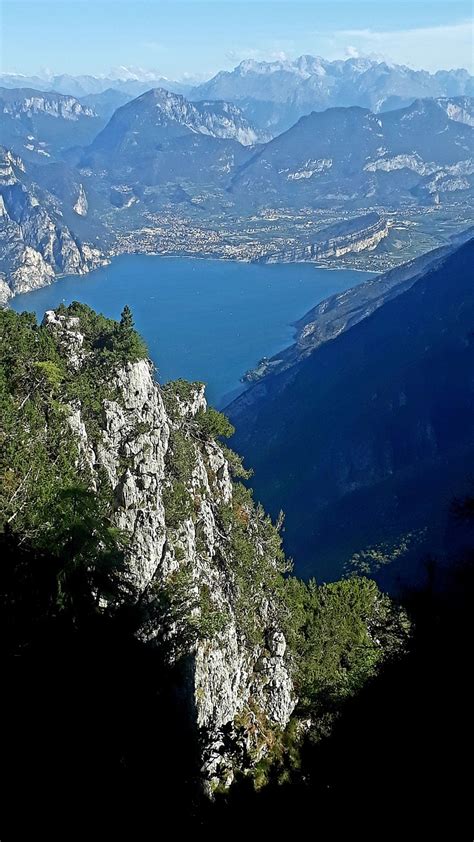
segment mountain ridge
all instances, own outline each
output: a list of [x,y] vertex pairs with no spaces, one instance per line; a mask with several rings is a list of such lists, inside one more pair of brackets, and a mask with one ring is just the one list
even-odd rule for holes
[[105,123],[98,115],[93,107],[81,102],[74,96],[53,92],[40,91],[29,88],[0,88],[0,131],[2,139],[2,145],[8,147],[28,161],[40,164],[61,159],[62,152],[70,146],[90,143]]
[[[202,254],[248,260],[302,259],[325,261],[340,253],[357,268],[383,268],[400,262],[400,252],[406,244],[414,254],[444,238],[435,233],[431,211],[441,205],[444,218],[467,217],[474,189],[473,103],[467,97],[416,101],[404,109],[376,114],[359,106],[334,108],[304,116],[290,129],[267,142],[238,106],[224,102],[194,101],[162,89],[153,89],[117,108],[109,119],[94,116],[90,105],[48,94],[32,97],[25,90],[8,95],[19,108],[18,114],[1,115],[10,124],[13,157],[24,158],[19,149],[27,153],[22,179],[48,213],[58,214],[78,242],[93,242],[100,251],[113,255],[132,250],[169,254],[196,254],[200,242]],[[106,124],[89,145],[68,146],[81,138],[80,120],[70,119],[77,111],[90,134],[90,124]],[[352,230],[363,213],[379,215],[374,229],[358,239]],[[0,238],[16,250],[16,236],[10,226],[2,230]],[[24,283],[38,284],[33,263],[24,266]],[[325,220],[342,225],[340,231],[328,228],[329,241],[323,249]],[[58,102],[68,109],[65,118],[44,113],[52,108],[59,115]],[[23,123],[24,110],[28,121],[42,119],[32,135],[30,123]],[[49,283],[59,272],[41,275]],[[235,232],[225,222],[231,216],[235,222]],[[11,272],[13,264],[6,260],[6,273]],[[424,214],[423,231],[417,219]],[[7,278],[13,289],[17,282]]]
[[30,87],[35,89],[74,96],[78,98],[94,94],[99,94],[111,88],[129,95],[132,98],[141,94],[155,86],[164,86],[173,91],[184,94],[191,86],[187,84],[171,80],[152,72],[143,73],[140,79],[140,74],[126,73],[124,67],[121,78],[115,73],[108,76],[96,76],[89,74],[60,74],[42,77],[10,73],[0,74],[0,85],[10,88]]
[[304,114],[329,107],[359,105],[377,112],[406,106],[416,98],[438,96],[472,95],[474,91],[473,77],[463,70],[443,71],[433,74],[399,65],[368,59],[353,59],[329,61],[319,57],[302,56],[293,61],[258,62],[251,60],[244,61],[231,71],[221,71],[210,80],[192,89],[190,95],[193,99],[205,96],[240,101],[262,128],[273,126],[274,133],[285,130]]
[[240,189],[247,196],[253,194],[261,206],[269,201],[302,205],[319,201],[323,205],[352,202],[356,205],[373,205],[393,201],[396,193],[400,193],[399,201],[413,200],[417,194],[433,201],[443,192],[467,191],[468,196],[472,189],[474,134],[471,124],[450,118],[447,107],[435,100],[416,100],[404,109],[377,114],[359,106],[330,108],[301,117],[296,124],[267,143],[232,176],[230,191],[238,194]]
[[[465,467],[473,458],[474,407],[471,387],[473,290],[471,276],[474,241],[471,237],[466,243],[435,256],[423,266],[412,282],[409,277],[395,296],[390,292],[381,306],[369,307],[366,316],[315,346],[294,365],[264,379],[225,410],[238,428],[234,444],[255,469],[254,489],[271,512],[276,500],[286,511],[286,551],[300,560],[299,572],[324,578],[337,576],[357,553],[376,563],[372,572],[385,586],[396,590],[398,574],[408,584],[415,583],[419,570],[410,570],[411,541],[417,553],[443,550],[444,530],[448,528],[450,495],[461,494],[466,484]],[[430,488],[429,494],[421,495],[420,488]],[[389,563],[392,557],[398,559],[392,570]]]
[[[469,240],[474,233],[472,227],[451,238],[453,242],[439,247],[345,291],[334,295],[314,307],[294,324],[297,331],[295,342],[287,348],[262,362],[257,367],[246,374],[244,380],[251,383],[263,380],[267,377],[289,368],[309,354],[322,344],[334,338],[368,316],[387,301],[400,294],[413,285],[427,267],[433,265],[455,250],[461,244]],[[252,391],[248,390],[239,400],[248,404],[252,402]],[[325,228],[320,234],[325,246]],[[358,224],[363,224],[365,217],[361,217]],[[377,224],[383,224],[383,219]]]

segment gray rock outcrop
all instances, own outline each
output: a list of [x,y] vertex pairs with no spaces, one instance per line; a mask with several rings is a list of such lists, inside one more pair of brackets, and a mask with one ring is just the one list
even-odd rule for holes
[[[171,658],[181,658],[186,665],[186,692],[201,744],[203,781],[210,793],[217,784],[230,785],[235,769],[250,770],[270,749],[276,735],[283,733],[296,703],[285,638],[278,617],[278,607],[271,590],[257,584],[251,597],[258,635],[251,639],[246,632],[238,573],[238,561],[232,543],[232,527],[224,526],[220,513],[223,507],[232,507],[235,490],[227,457],[217,440],[196,435],[196,417],[207,409],[203,385],[190,386],[185,395],[169,386],[165,391],[154,381],[152,364],[144,359],[115,368],[111,385],[115,399],[104,400],[100,434],[91,437],[78,401],[71,406],[69,425],[78,441],[78,468],[89,471],[96,488],[105,478],[115,501],[114,523],[128,536],[125,581],[138,600],[152,599],[155,591],[169,586],[177,591],[180,578],[186,576],[191,619],[198,626],[205,613],[219,622],[186,644],[180,617],[172,617],[166,633]],[[78,320],[50,310],[43,321],[55,336],[73,371],[77,371],[87,358]],[[176,436],[186,443],[189,465],[186,492],[192,502],[192,512],[170,524],[167,509],[177,451]],[[265,549],[256,514],[242,506],[240,516],[250,519],[248,532],[255,558],[253,564],[257,564]],[[139,633],[151,642],[164,634],[153,617]]]
[[[3,283],[0,288],[0,301],[5,302],[12,295],[23,293],[48,285],[62,274],[84,274],[105,262],[100,250],[83,242],[64,224],[59,203],[52,195],[48,196],[33,183],[27,180],[25,166],[22,160],[0,146],[0,269]],[[79,216],[87,215],[87,199],[82,185],[74,209]]]

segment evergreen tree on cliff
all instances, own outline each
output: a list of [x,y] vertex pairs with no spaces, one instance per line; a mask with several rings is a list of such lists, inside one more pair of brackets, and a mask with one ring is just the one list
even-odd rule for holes
[[121,313],[120,326],[123,331],[131,332],[134,328],[134,324],[132,312],[129,306],[125,305]]
[[125,305],[122,311],[119,325],[118,326],[118,342],[119,350],[125,358],[131,361],[146,357],[148,353],[146,345],[140,335],[136,332],[132,312],[129,306]]

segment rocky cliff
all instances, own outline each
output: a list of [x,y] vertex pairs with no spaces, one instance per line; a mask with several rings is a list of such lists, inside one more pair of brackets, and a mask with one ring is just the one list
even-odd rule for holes
[[135,146],[139,145],[144,137],[147,141],[153,137],[162,142],[172,137],[183,137],[189,132],[222,138],[233,139],[244,145],[253,145],[265,136],[254,129],[237,106],[221,101],[206,101],[194,103],[189,102],[182,96],[156,87],[118,109],[101,135],[96,140],[93,145],[93,150],[102,150],[107,147],[109,151],[124,151],[131,142],[130,134],[135,134]]
[[[144,639],[166,641],[170,660],[185,663],[185,681],[190,713],[198,730],[202,756],[202,774],[208,789],[231,782],[235,768],[250,769],[267,754],[288,722],[296,702],[290,671],[290,662],[281,625],[281,606],[278,599],[278,572],[283,562],[276,531],[264,514],[231,478],[236,459],[208,432],[218,415],[207,409],[203,385],[172,384],[163,389],[154,380],[151,362],[144,359],[115,366],[108,379],[109,398],[105,398],[93,425],[79,399],[69,404],[69,423],[77,448],[77,469],[95,489],[106,487],[114,500],[113,521],[127,537],[125,582],[146,609],[140,634]],[[44,324],[67,359],[73,378],[81,378],[89,363],[88,342],[79,317],[52,311],[46,314]],[[168,624],[156,621],[155,606],[164,602],[170,606]]]
[[[98,249],[80,240],[64,222],[61,203],[57,197],[42,189],[32,180],[22,159],[0,146],[0,303],[7,301],[10,295],[29,291],[53,282],[57,276],[65,274],[83,274],[102,264],[104,260]],[[77,191],[77,198],[70,197],[75,213],[80,216],[87,215],[87,197],[81,184]]]
[[94,137],[104,126],[104,122],[91,107],[78,101],[75,97],[54,92],[47,92],[24,87],[9,89],[0,87],[0,128],[1,142],[29,162],[44,165],[56,160],[60,160],[64,151],[70,147],[90,143]]
[[52,117],[76,121],[81,117],[95,117],[96,115],[93,109],[86,106],[73,97],[54,93],[47,93],[25,88],[23,89],[2,89],[0,93],[2,105],[2,112],[16,118],[22,113],[30,117],[36,114],[45,114]]
[[358,253],[362,251],[375,249],[381,241],[389,235],[390,227],[390,221],[381,217],[376,213],[370,213],[349,221],[336,224],[325,228],[309,243],[293,246],[271,254],[264,258],[264,262],[326,262],[350,253]]

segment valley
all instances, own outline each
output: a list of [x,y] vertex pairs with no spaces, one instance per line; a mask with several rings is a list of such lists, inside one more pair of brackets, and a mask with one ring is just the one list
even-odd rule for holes
[[[462,231],[473,221],[469,203],[449,207],[413,208],[399,212],[379,207],[368,209],[366,217],[354,212],[305,208],[297,210],[289,208],[269,208],[251,216],[229,216],[223,213],[217,214],[206,224],[198,212],[190,208],[180,214],[167,208],[158,214],[147,214],[147,224],[132,231],[118,233],[114,242],[107,254],[111,256],[127,253],[157,254],[171,256],[195,256],[243,261],[276,263],[305,262],[324,268],[351,269],[370,272],[383,272],[448,241]],[[326,242],[326,231],[334,226],[339,226],[338,247],[332,254],[330,249],[318,253],[313,244]],[[373,217],[377,217],[377,231],[372,232]]]
[[254,121],[240,101],[201,100],[157,87],[127,101],[107,98],[117,106],[109,118],[89,100],[85,103],[71,95],[6,87],[0,91],[0,128],[4,144],[0,174],[0,301],[71,273],[83,274],[121,254],[134,253],[228,259],[249,262],[310,262],[321,267],[383,272],[448,241],[471,223],[474,185],[472,98],[466,95],[414,100],[409,106],[381,112],[360,106],[333,107],[305,114],[283,133],[274,134]]
[[[256,458],[246,435],[257,432],[248,420],[288,388],[302,369],[333,343],[341,342],[415,287],[429,265],[437,265],[472,236],[474,185],[474,113],[471,76],[463,71],[427,74],[370,60],[331,62],[305,55],[293,62],[242,62],[232,73],[222,72],[201,86],[183,86],[158,79],[127,80],[57,77],[37,88],[15,87],[15,77],[4,78],[0,89],[2,146],[0,166],[0,303],[35,310],[41,320],[45,310],[77,299],[117,319],[125,302],[130,305],[163,381],[184,377],[208,383],[209,399],[243,421],[237,442],[256,464],[265,452],[265,433]],[[255,486],[273,507],[271,474]],[[339,548],[323,569],[335,569],[343,551]],[[310,568],[305,549],[298,548],[301,563]]]
[[0,555],[0,659],[3,725],[1,841],[99,839],[148,841],[172,833],[262,838],[371,839],[473,839],[472,795],[466,769],[474,753],[469,665],[474,645],[474,69],[472,65],[472,3],[274,0],[175,0],[0,0]]

